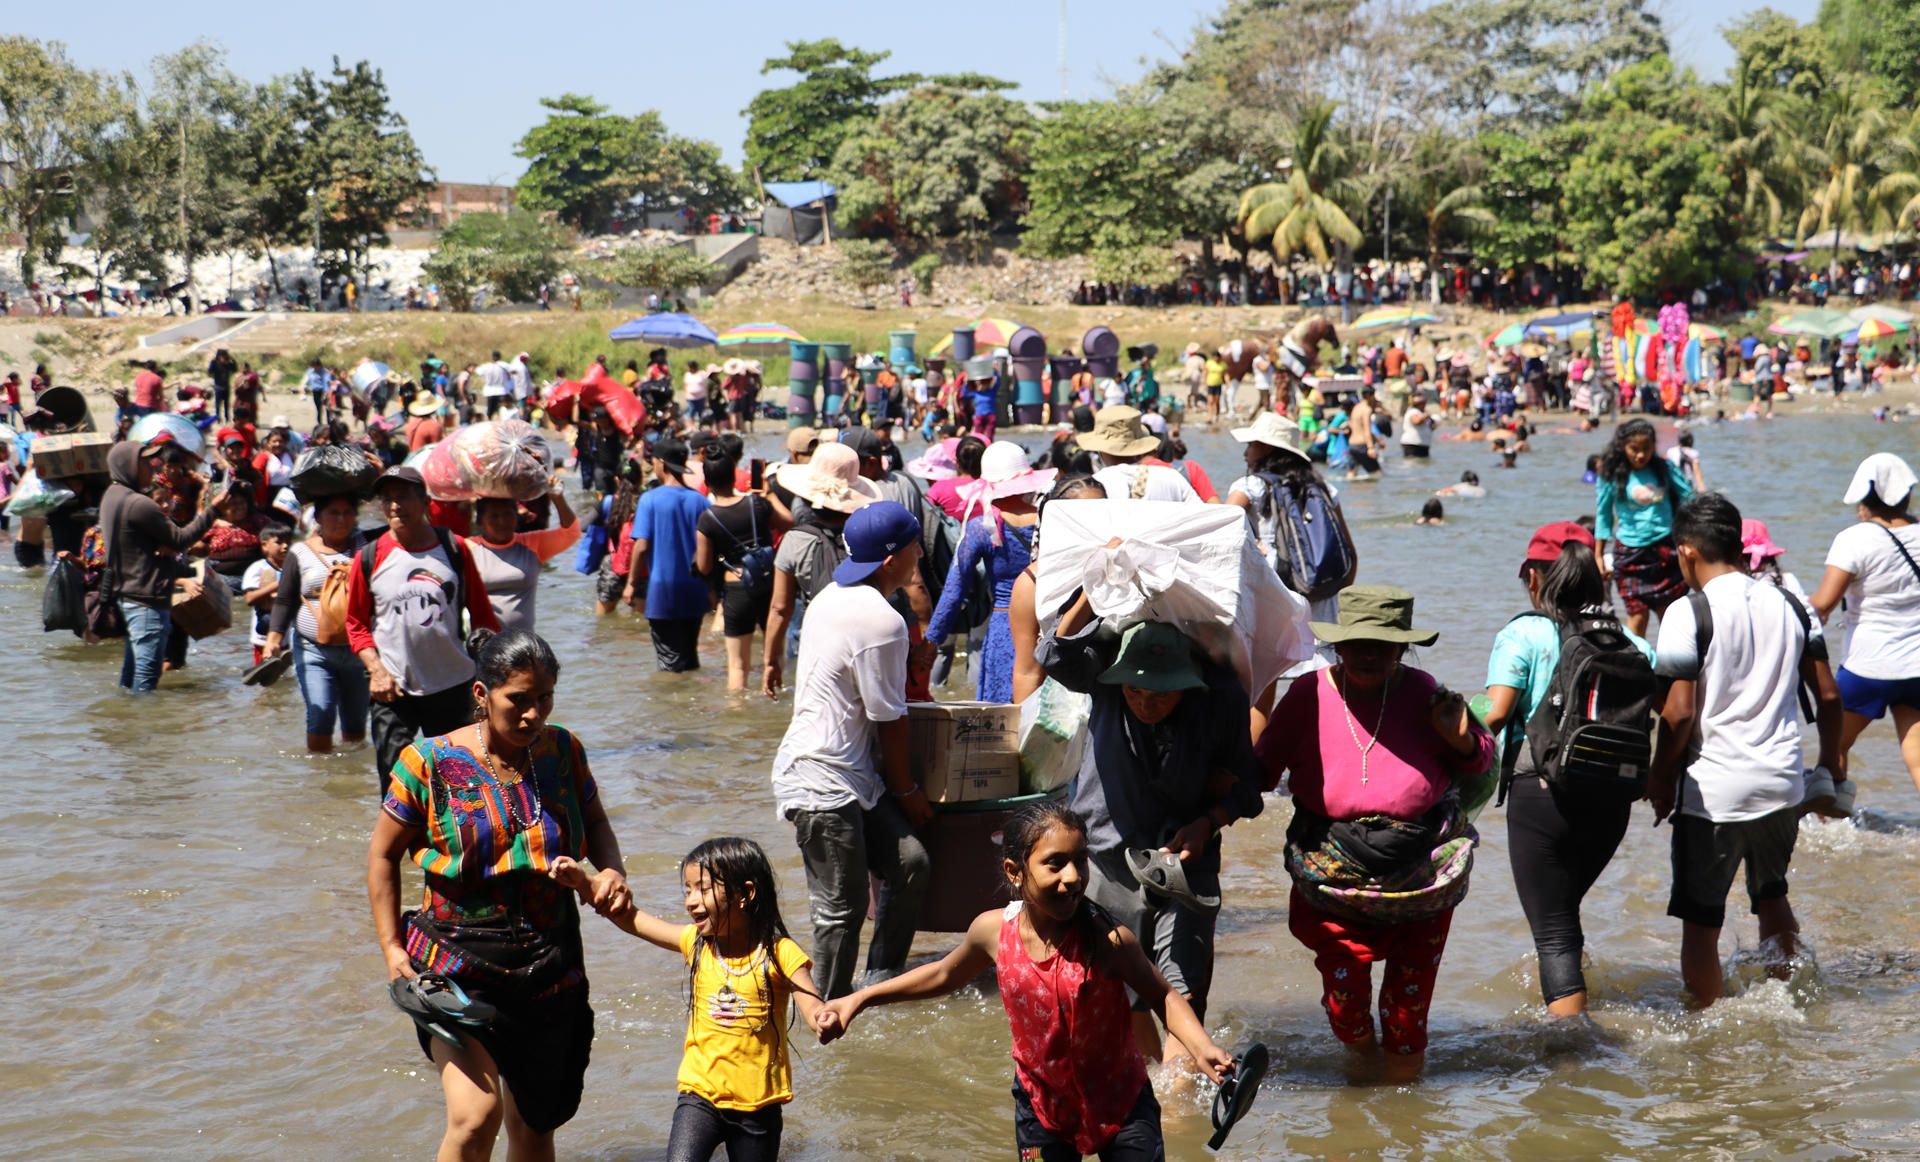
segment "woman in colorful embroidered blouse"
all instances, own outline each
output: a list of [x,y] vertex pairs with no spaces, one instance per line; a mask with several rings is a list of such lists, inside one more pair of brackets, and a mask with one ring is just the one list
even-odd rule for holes
[[[552,1133],[577,1110],[593,1031],[574,894],[546,875],[557,858],[588,859],[597,869],[586,897],[597,911],[611,914],[631,907],[622,860],[580,743],[566,729],[547,725],[560,666],[547,643],[529,631],[511,631],[476,644],[475,724],[409,745],[396,763],[369,850],[368,885],[377,935],[391,980],[427,972],[444,974],[498,1011],[486,1027],[459,1026],[460,1049],[419,1031],[420,1045],[438,1069],[449,1115],[439,1158],[487,1157],[504,1121],[513,1158],[553,1157]],[[424,869],[426,891],[419,911],[400,911],[400,864],[405,858]]]

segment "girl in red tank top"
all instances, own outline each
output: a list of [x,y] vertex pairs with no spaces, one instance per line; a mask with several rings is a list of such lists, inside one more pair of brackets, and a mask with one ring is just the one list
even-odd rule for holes
[[1211,1040],[1184,997],[1171,989],[1143,952],[1133,932],[1113,922],[1085,899],[1088,856],[1085,820],[1055,800],[1024,806],[1005,827],[1003,869],[1016,900],[1001,911],[984,912],[972,923],[962,944],[942,960],[825,1004],[816,1024],[823,1044],[841,1036],[865,1006],[944,997],[994,965],[1012,1033],[1016,1147],[1021,1161],[1051,1162],[1096,1154],[1106,1162],[1163,1157],[1160,1113],[1133,1037],[1128,987],[1141,996],[1216,1082],[1230,1074],[1234,1059]]

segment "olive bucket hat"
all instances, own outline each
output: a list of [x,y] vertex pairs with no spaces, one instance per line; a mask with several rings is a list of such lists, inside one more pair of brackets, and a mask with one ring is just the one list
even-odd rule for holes
[[1406,645],[1428,646],[1438,639],[1438,631],[1414,628],[1412,624],[1414,597],[1410,592],[1393,586],[1373,585],[1353,585],[1339,592],[1339,619],[1337,623],[1314,621],[1309,624],[1320,641],[1331,644],[1353,641],[1372,641]]

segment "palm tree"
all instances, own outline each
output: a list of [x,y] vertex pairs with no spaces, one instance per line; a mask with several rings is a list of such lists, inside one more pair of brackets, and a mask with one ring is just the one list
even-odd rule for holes
[[1902,129],[1885,140],[1875,181],[1869,191],[1869,199],[1874,208],[1875,229],[1883,231],[1913,231],[1920,222],[1920,111],[1910,113]]
[[1430,301],[1440,302],[1439,268],[1441,243],[1449,230],[1472,230],[1495,223],[1495,215],[1483,205],[1484,193],[1471,158],[1458,139],[1435,128],[1424,133],[1416,142],[1399,186],[1402,199],[1413,208],[1424,226]]
[[1873,192],[1877,175],[1877,163],[1891,126],[1878,84],[1869,78],[1849,74],[1822,92],[1803,119],[1794,164],[1805,190],[1805,202],[1797,227],[1801,243],[1831,232],[1833,249],[1838,250],[1842,230],[1861,231],[1871,223],[1874,211]]
[[1743,221],[1751,225],[1764,210],[1764,234],[1777,234],[1783,217],[1783,201],[1775,185],[1781,180],[1780,147],[1790,128],[1776,106],[1773,91],[1752,76],[1757,66],[1750,64],[1740,69],[1726,95],[1726,101],[1715,113],[1733,184],[1739,197]]
[[1332,123],[1336,106],[1322,101],[1306,109],[1294,128],[1291,157],[1280,162],[1281,180],[1257,185],[1243,192],[1236,215],[1248,244],[1268,243],[1276,259],[1283,260],[1304,250],[1325,266],[1336,247],[1349,249],[1360,243],[1362,234],[1339,201],[1351,189],[1346,147]]

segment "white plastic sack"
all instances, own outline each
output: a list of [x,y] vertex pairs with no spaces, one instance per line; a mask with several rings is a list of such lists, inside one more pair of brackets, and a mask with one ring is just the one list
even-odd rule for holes
[[1192,638],[1216,663],[1232,667],[1253,698],[1294,664],[1313,655],[1307,601],[1285,587],[1260,553],[1244,511],[1237,506],[1126,499],[1057,501],[1047,505],[1040,532],[1041,547],[1036,574],[1036,606],[1050,622],[1078,589],[1084,588],[1095,614],[1122,626],[1145,619],[1172,623]]
[[372,390],[392,374],[389,366],[381,362],[369,359],[362,359],[351,371],[349,379],[353,393],[364,400]]
[[1088,736],[1086,727],[1090,716],[1091,697],[1070,690],[1049,678],[1020,705],[1021,794],[1046,793],[1070,782],[1080,769]]

